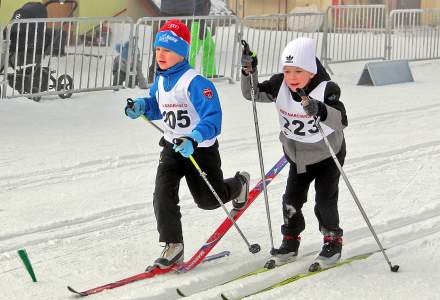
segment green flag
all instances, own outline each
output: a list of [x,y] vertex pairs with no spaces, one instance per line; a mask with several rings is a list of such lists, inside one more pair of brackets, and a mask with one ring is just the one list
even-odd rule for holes
[[35,274],[28,256],[25,249],[21,249],[17,251],[17,252],[27,270],[31,277],[33,281],[33,282],[37,282],[37,280]]

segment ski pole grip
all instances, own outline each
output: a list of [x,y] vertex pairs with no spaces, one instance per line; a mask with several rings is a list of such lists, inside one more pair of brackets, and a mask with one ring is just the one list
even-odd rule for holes
[[134,102],[132,98],[127,98],[127,107],[131,109],[133,108],[134,104]]
[[248,55],[250,55],[250,51],[251,53],[249,45],[245,40],[241,40],[241,44],[242,44],[244,49],[243,50],[244,53]]
[[173,144],[177,145],[178,147],[181,143],[182,145],[183,139],[179,138],[174,138],[173,140]]

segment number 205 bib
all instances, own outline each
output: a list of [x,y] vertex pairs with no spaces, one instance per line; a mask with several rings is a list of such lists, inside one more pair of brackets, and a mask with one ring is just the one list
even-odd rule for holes
[[[198,74],[195,70],[190,69],[184,73],[171,90],[167,92],[163,87],[163,77],[161,76],[158,83],[158,89],[156,93],[156,96],[162,116],[162,121],[164,125],[164,137],[168,142],[172,143],[173,139],[190,134],[200,121],[200,117],[188,96],[188,87],[191,82]],[[214,144],[216,140],[216,136],[213,139],[204,141],[197,146],[201,147],[208,147]]]

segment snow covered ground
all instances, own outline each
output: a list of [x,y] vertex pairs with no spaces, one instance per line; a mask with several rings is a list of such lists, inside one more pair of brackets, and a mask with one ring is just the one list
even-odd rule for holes
[[[122,113],[126,98],[145,94],[137,89],[76,94],[70,99],[62,100],[55,96],[46,98],[37,103],[24,98],[5,100],[0,103],[0,280],[1,299],[69,299],[74,296],[66,290],[67,285],[83,290],[141,272],[161,252],[152,205],[152,197],[155,174],[160,149],[158,145],[159,134],[142,120],[130,120]],[[440,90],[438,83],[440,64],[439,60],[411,63],[415,82],[378,87],[360,87],[356,85],[364,63],[349,63],[332,66],[336,74],[332,78],[342,86],[342,98],[348,111],[349,127],[345,130],[348,154],[345,167],[347,174],[393,264],[400,264],[399,273],[391,273],[381,253],[377,253],[369,258],[306,278],[283,287],[251,297],[253,299],[438,299],[440,292],[440,171]],[[202,285],[241,270],[255,268],[266,260],[270,246],[264,201],[261,196],[240,220],[239,224],[251,243],[259,242],[263,249],[259,254],[251,255],[237,233],[232,228],[213,252],[229,250],[233,253],[230,257],[202,265],[187,274],[172,274],[140,282],[92,296],[96,299],[177,299],[175,288]],[[232,176],[237,170],[248,170],[252,176],[252,183],[256,183],[260,175],[251,104],[242,98],[239,84],[222,83],[217,84],[224,112],[223,128],[220,143],[224,174]],[[223,210],[203,211],[195,206],[184,182],[180,192],[183,215],[186,258],[191,256],[224,218]],[[342,179],[339,204],[342,225],[345,231],[344,258],[378,248]],[[267,282],[303,271],[309,257],[272,272],[249,278],[241,283],[232,283],[194,295],[189,299],[219,299],[220,291],[236,297],[238,286],[249,291]],[[278,138],[278,124],[273,104],[257,105],[266,171],[281,157],[282,153]],[[281,201],[287,174],[287,167],[269,186],[269,198],[276,246],[280,244]],[[300,250],[304,254],[321,249],[321,238],[313,212],[313,199],[303,208],[307,223]],[[27,249],[39,282],[32,283],[16,254],[17,248]],[[315,195],[311,187],[310,200]]]

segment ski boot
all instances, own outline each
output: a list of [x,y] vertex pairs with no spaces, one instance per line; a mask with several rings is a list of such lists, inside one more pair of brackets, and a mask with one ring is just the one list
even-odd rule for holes
[[246,172],[236,172],[238,173],[234,176],[241,181],[242,187],[241,191],[238,197],[232,200],[232,203],[234,210],[239,210],[244,207],[247,203],[249,191],[250,178],[250,174]]
[[339,261],[341,257],[342,247],[342,236],[326,235],[324,237],[324,244],[321,251],[313,264],[309,268],[309,272],[315,272],[320,270],[323,268],[327,268],[335,264]]
[[296,260],[301,239],[299,235],[294,237],[288,235],[284,235],[281,245],[278,249],[274,249],[271,251],[272,259],[265,263],[265,267],[269,269],[273,268],[276,266],[280,266],[287,263],[292,262]]
[[147,267],[146,271],[152,270],[151,269],[151,268],[158,267],[161,269],[166,269],[171,267],[176,264],[181,263],[183,262],[184,258],[184,244],[182,243],[166,243],[165,247],[160,256],[160,257],[155,260],[153,266],[151,266]]

